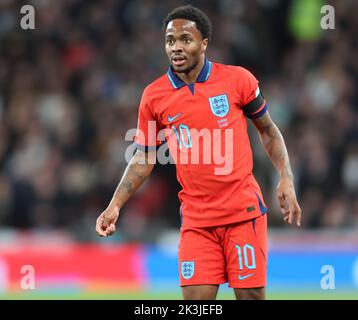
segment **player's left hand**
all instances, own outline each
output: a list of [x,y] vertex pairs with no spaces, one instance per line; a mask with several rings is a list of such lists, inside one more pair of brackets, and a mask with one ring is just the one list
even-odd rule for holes
[[281,211],[284,217],[284,221],[286,221],[291,224],[296,220],[297,227],[301,225],[301,209],[297,201],[296,195],[292,178],[288,177],[283,177],[280,181],[277,188],[277,195],[279,200]]

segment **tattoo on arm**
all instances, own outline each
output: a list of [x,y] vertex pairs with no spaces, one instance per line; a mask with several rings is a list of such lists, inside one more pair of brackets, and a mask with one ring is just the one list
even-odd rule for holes
[[254,120],[254,124],[260,134],[260,137],[266,151],[270,158],[272,162],[279,172],[281,176],[288,176],[293,177],[288,154],[286,146],[283,137],[281,133],[270,117],[267,111],[264,116]]
[[121,208],[124,204],[135,192],[141,185],[151,173],[154,166],[149,160],[152,155],[139,151],[135,155],[129,163],[124,173],[122,178],[117,187],[113,197],[112,201],[117,207]]

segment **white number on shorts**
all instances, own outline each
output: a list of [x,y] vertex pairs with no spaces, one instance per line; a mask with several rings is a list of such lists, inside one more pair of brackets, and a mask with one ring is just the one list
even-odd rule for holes
[[[255,253],[254,247],[248,244],[245,244],[242,249],[239,245],[234,246],[237,248],[238,254],[239,269],[242,270],[243,268],[243,261],[242,254],[244,257],[244,264],[246,268],[250,269],[254,269],[256,268]],[[249,263],[249,259],[248,255],[252,256],[251,257],[251,263]]]

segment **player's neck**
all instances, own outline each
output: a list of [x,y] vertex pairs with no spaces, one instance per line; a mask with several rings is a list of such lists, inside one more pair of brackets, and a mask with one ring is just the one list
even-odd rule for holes
[[187,84],[191,84],[195,82],[199,75],[201,71],[204,66],[205,62],[205,57],[202,57],[202,58],[196,66],[196,67],[187,73],[178,73],[178,75],[182,81],[183,81]]

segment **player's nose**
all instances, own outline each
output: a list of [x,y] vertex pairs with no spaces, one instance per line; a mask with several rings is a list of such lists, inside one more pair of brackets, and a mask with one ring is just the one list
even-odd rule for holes
[[183,47],[181,43],[179,42],[181,41],[176,41],[174,45],[172,47],[172,51],[173,55],[175,53],[179,53],[183,52]]

